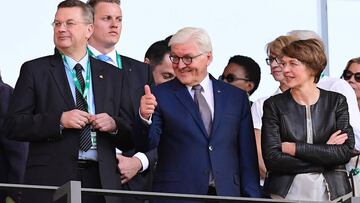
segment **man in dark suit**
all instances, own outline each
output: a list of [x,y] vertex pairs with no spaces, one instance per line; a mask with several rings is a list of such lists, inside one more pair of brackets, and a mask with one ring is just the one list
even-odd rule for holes
[[[141,100],[140,114],[143,120],[139,120],[140,127],[136,128],[139,132],[135,134],[139,149],[148,150],[158,146],[158,161],[152,190],[160,192],[185,193],[191,194],[251,197],[261,197],[256,149],[248,98],[244,91],[217,80],[208,73],[207,69],[213,58],[210,38],[203,29],[190,27],[179,30],[172,38],[169,43],[171,50],[170,58],[172,61],[176,79],[162,84],[154,88],[152,95],[148,86],[145,86],[145,94]],[[148,135],[146,131],[147,126],[142,123],[146,121],[151,124]]]
[[[4,130],[3,125],[8,107],[11,94],[12,94],[13,88],[7,84],[3,82],[0,75],[0,183],[23,183],[27,154],[28,144],[24,142],[19,142],[8,139]],[[17,192],[7,191],[0,191],[0,202],[4,202],[6,198],[11,198],[16,202],[20,202],[20,194]]]
[[[124,70],[124,88],[126,88],[129,93],[129,97],[121,99],[128,100],[130,105],[125,109],[130,117],[128,121],[128,126],[131,127],[139,110],[140,99],[143,94],[143,88],[145,84],[151,84],[153,81],[152,72],[149,65],[125,56],[121,55],[116,51],[115,46],[118,43],[122,29],[122,13],[119,0],[89,0],[88,3],[93,9],[94,13],[94,32],[88,43],[88,52],[94,57],[107,62],[123,70]],[[149,190],[151,183],[151,172],[154,167],[157,158],[156,149],[145,153],[136,152],[133,148],[132,140],[130,139],[118,144],[118,148],[122,151],[117,151],[117,157],[119,161],[119,167],[122,178],[122,183],[127,183],[128,189],[135,190]]]
[[[54,55],[46,56],[26,62],[22,65],[19,77],[10,104],[6,123],[10,138],[30,142],[25,178],[25,184],[51,185],[60,186],[71,180],[81,180],[82,187],[93,188],[121,189],[120,176],[117,166],[114,141],[120,138],[119,131],[124,135],[128,127],[123,125],[121,109],[121,97],[125,96],[122,90],[123,75],[122,71],[108,64],[90,57],[86,50],[87,42],[93,31],[93,17],[91,9],[88,5],[78,0],[65,0],[59,4],[53,24],[54,28],[54,42],[57,50]],[[52,193],[25,191],[24,202],[39,203],[52,202]],[[117,197],[88,195],[84,194],[81,202],[91,203],[116,202],[122,201]]]

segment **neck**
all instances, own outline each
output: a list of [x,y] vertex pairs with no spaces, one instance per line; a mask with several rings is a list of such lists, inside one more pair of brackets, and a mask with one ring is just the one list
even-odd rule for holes
[[67,56],[71,57],[73,59],[78,62],[87,54],[86,49],[82,49],[79,51],[69,50],[65,50],[59,49],[60,51],[61,52]]
[[358,99],[357,97],[357,101],[359,110],[360,113],[360,97]]
[[90,45],[100,52],[102,54],[107,54],[114,50],[115,49],[115,45],[112,45],[106,46],[96,42],[97,41],[92,40],[92,38],[90,38],[88,42],[89,44]]
[[279,87],[282,92],[284,92],[290,88],[284,83],[280,82],[280,87]]
[[317,88],[315,83],[311,83],[313,84],[305,85],[305,84],[302,86],[301,87],[291,88],[291,94],[296,102],[297,102],[302,105],[312,105],[316,103],[319,97],[320,93],[319,89]]

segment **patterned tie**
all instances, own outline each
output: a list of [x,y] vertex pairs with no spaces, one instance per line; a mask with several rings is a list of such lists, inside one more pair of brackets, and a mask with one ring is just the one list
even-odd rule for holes
[[[88,124],[84,126],[82,129],[80,135],[80,149],[86,152],[87,151],[91,148],[92,144],[91,139],[91,128],[89,124]],[[87,108],[87,104],[85,100],[82,95],[77,88],[75,88],[76,96],[76,108],[83,111],[88,112]],[[82,71],[83,67],[78,63],[79,64],[76,64],[74,68],[76,72],[76,76],[80,84],[83,93],[85,86],[85,84],[84,79],[82,75]]]
[[196,85],[191,88],[195,91],[194,97],[194,101],[197,105],[199,109],[200,114],[202,118],[205,128],[208,134],[208,136],[210,136],[212,124],[212,117],[210,109],[208,104],[205,99],[205,98],[201,93],[202,90],[203,92],[203,87],[200,85]]
[[109,56],[101,54],[102,55],[98,55],[96,58],[102,61],[107,62],[112,62],[112,60]]

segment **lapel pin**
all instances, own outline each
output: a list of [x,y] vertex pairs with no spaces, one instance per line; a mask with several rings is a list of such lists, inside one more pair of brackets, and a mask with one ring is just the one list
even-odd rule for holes
[[217,90],[217,93],[221,93],[221,90]]
[[103,79],[103,75],[99,75],[99,78]]

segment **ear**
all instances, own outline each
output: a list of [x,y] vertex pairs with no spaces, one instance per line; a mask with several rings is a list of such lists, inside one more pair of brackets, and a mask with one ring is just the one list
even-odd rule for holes
[[150,59],[149,58],[145,58],[144,61],[145,62],[143,63],[150,64]]
[[89,24],[87,27],[87,29],[86,38],[89,39],[93,33],[94,32],[94,28],[93,24]]
[[255,85],[255,83],[251,81],[249,81],[248,83],[247,81],[246,91],[249,92],[254,89]]
[[211,51],[207,53],[207,60],[208,58],[207,62],[207,66],[209,66],[213,59],[212,51]]

